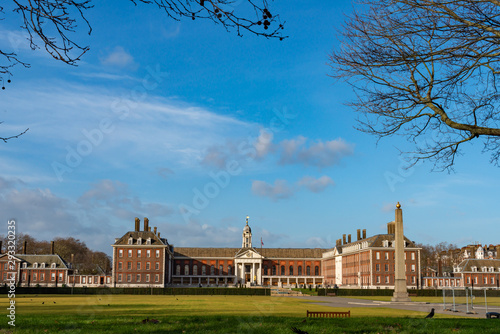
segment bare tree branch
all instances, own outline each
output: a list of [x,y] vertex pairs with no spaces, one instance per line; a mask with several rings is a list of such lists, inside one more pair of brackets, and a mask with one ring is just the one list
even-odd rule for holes
[[[348,17],[340,33],[342,37],[341,46],[331,54],[332,77],[345,80],[350,83],[356,93],[356,99],[348,104],[361,114],[359,130],[374,134],[379,138],[399,134],[418,144],[414,152],[405,152],[409,156],[410,166],[422,160],[432,160],[437,169],[452,169],[462,144],[483,137],[486,151],[491,151],[493,163],[498,164],[500,130],[499,97],[496,80],[500,70],[500,2],[492,0],[447,1],[425,0],[364,0],[359,3],[360,9]],[[432,140],[422,140],[432,136]]]

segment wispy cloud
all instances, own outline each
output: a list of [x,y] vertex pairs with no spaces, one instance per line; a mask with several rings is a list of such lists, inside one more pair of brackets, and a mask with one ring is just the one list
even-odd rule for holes
[[338,164],[345,157],[353,154],[354,150],[354,145],[347,142],[341,138],[325,142],[321,141],[316,141],[314,144],[307,146],[307,138],[300,136],[294,139],[285,140],[280,143],[281,151],[280,164],[302,164],[308,166],[321,167],[319,168],[327,167]]
[[135,66],[134,59],[130,53],[126,51],[122,46],[116,46],[110,53],[101,59],[101,63],[106,66],[125,67]]
[[261,197],[268,197],[275,201],[281,199],[285,199],[290,197],[294,194],[294,190],[291,188],[286,180],[277,180],[272,184],[267,183],[263,181],[257,180],[253,180],[251,189],[254,194]]
[[298,181],[298,185],[302,186],[308,189],[312,192],[317,193],[324,191],[328,186],[332,186],[334,185],[334,181],[329,177],[324,175],[317,179],[313,178],[314,177],[306,176],[302,178],[302,179]]

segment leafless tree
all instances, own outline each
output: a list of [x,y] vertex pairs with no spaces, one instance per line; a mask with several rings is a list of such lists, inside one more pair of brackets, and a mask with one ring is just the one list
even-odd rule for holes
[[341,44],[330,56],[333,78],[344,79],[351,84],[356,94],[355,100],[347,104],[360,113],[358,129],[375,135],[379,138],[400,134],[414,144],[415,149],[405,153],[410,167],[422,160],[433,160],[435,169],[444,170],[453,169],[456,157],[461,153],[464,143],[474,140],[482,140],[483,150],[491,152],[491,162],[498,165],[500,156],[499,96],[496,80],[500,71],[500,1],[492,0],[361,0],[359,7],[346,20],[341,31]]
[[[19,25],[27,34],[27,42],[33,50],[41,48],[51,55],[55,60],[76,66],[81,57],[90,49],[88,45],[81,44],[76,37],[82,28],[90,35],[92,31],[91,24],[85,16],[87,10],[93,9],[92,0],[12,0],[0,3],[0,20],[4,19],[6,15],[13,15],[20,18]],[[196,19],[208,19],[222,26],[228,31],[236,31],[240,37],[245,32],[268,38],[277,38],[281,40],[287,37],[283,35],[283,24],[278,15],[271,13],[268,0],[128,0],[136,5],[155,5],[169,17],[174,20],[179,20],[183,18]],[[5,90],[5,84],[11,82],[12,68],[18,64],[27,68],[31,65],[22,60],[15,50],[0,49],[0,75],[1,87]],[[0,137],[2,141],[6,142],[10,139],[17,138],[25,132],[12,136]]]

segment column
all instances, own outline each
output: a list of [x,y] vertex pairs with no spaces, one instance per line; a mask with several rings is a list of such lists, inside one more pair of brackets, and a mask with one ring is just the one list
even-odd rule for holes
[[396,206],[395,215],[395,280],[394,293],[391,301],[398,302],[406,302],[411,300],[408,296],[406,281],[405,263],[404,256],[404,245],[403,222],[401,206],[398,201]]
[[251,281],[253,284],[254,280],[255,277],[253,276],[257,276],[254,274],[256,274],[256,270],[255,263],[252,263]]

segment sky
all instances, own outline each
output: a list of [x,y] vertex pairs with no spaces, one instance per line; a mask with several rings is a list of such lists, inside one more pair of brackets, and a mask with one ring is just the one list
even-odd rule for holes
[[[406,236],[419,243],[430,244],[446,242],[464,246],[471,243],[498,244],[498,210],[499,168],[489,163],[490,155],[481,153],[482,143],[467,144],[452,173],[432,171],[431,161],[406,169],[402,151],[413,148],[401,137],[378,139],[355,129],[357,114],[345,104],[354,96],[348,84],[332,79],[327,57],[338,46],[341,23],[353,7],[349,1],[314,1],[271,2],[271,11],[280,14],[288,37],[282,41],[245,34],[241,37],[208,20],[173,20],[154,7],[121,1],[96,1],[86,15],[93,27],[90,37],[82,25],[73,37],[91,48],[74,67],[53,60],[43,49],[31,50],[20,27],[19,17],[9,12],[0,23],[0,50],[15,50],[31,67],[14,66],[12,80],[0,94],[0,134],[8,137],[29,129],[22,137],[0,144],[0,218],[6,235],[8,219],[16,218],[16,231],[43,240],[72,236],[85,242],[90,248],[110,254],[113,240],[134,229],[134,217],[147,218],[174,247],[239,247],[247,214],[252,228],[254,246],[281,247],[332,248],[343,233],[356,237],[356,229],[366,229],[369,236],[386,232],[386,224],[393,220],[396,203],[401,202]],[[234,10],[245,10],[242,3],[237,0]]]

